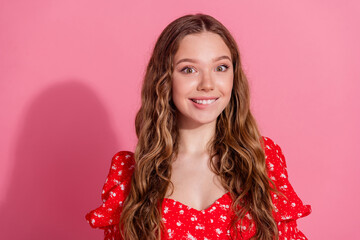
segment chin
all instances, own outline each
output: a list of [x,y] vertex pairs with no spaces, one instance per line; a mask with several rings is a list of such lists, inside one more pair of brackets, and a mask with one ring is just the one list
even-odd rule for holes
[[194,123],[195,122],[199,124],[210,124],[214,122],[216,122],[217,118],[213,118],[211,119],[194,119]]

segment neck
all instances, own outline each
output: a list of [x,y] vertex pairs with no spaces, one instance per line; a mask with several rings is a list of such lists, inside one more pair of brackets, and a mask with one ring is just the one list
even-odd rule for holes
[[192,126],[179,124],[179,154],[184,155],[200,155],[209,154],[208,152],[207,145],[211,139],[215,134],[216,120],[206,124],[193,124]]

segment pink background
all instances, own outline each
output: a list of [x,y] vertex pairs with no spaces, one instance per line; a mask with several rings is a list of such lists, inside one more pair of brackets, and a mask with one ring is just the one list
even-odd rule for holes
[[102,239],[103,231],[90,228],[84,217],[87,212],[99,206],[101,189],[109,170],[111,158],[119,150],[133,150],[136,143],[134,117],[139,107],[141,82],[151,50],[159,34],[168,23],[184,14],[201,12],[212,15],[230,29],[239,45],[245,70],[249,78],[252,97],[252,108],[263,135],[271,138],[281,146],[286,158],[291,183],[304,203],[312,205],[312,214],[298,221],[299,228],[310,239],[358,239],[360,200],[359,182],[360,162],[359,154],[360,116],[359,98],[360,84],[360,43],[359,24],[360,7],[357,1],[206,1],[51,1],[0,1],[0,107],[1,111],[0,140],[0,239]]

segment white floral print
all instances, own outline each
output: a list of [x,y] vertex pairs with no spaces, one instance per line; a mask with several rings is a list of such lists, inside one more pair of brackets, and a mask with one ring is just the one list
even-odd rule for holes
[[[162,239],[187,239],[194,240],[229,239],[233,229],[229,230],[229,223],[234,214],[230,207],[232,202],[229,191],[221,197],[209,207],[200,211],[172,199],[164,199],[162,207],[162,221],[164,222],[166,229],[162,234]],[[288,180],[288,176],[285,158],[281,149],[273,140],[267,137],[263,137],[265,145],[265,152],[266,164],[270,178],[274,183],[277,189],[287,197],[287,201],[282,195],[271,193],[272,200],[274,205],[273,215],[278,227],[280,240],[303,239],[307,239],[303,233],[298,229],[296,220],[311,214],[311,206],[303,204],[301,200],[297,195]],[[86,214],[86,219],[92,228],[100,228],[104,230],[104,240],[114,239],[121,240],[120,230],[118,225],[123,202],[129,191],[128,185],[135,166],[134,157],[134,153],[127,151],[120,151],[113,156],[112,160],[110,170],[102,190],[101,195],[103,203],[100,207]],[[250,213],[246,213],[241,226],[239,222],[237,228],[242,233],[243,239],[250,239],[256,232],[256,225]]]

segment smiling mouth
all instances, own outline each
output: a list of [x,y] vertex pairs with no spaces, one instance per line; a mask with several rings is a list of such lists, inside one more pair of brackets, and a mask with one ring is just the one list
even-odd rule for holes
[[191,99],[190,100],[198,104],[204,104],[202,105],[210,104],[216,101],[218,98],[214,98],[216,99],[201,100]]

